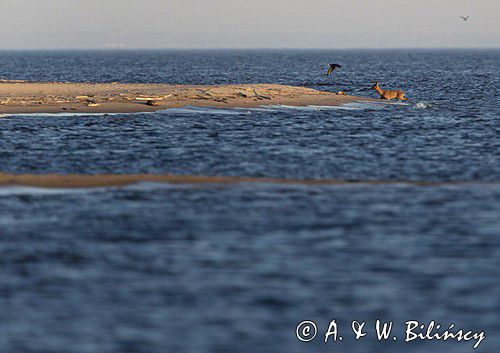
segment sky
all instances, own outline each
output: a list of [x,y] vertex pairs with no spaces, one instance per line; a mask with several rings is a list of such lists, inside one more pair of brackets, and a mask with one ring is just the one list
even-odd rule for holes
[[[476,47],[500,47],[500,0],[147,0],[0,0],[0,49],[57,49],[218,48],[373,48],[422,47],[426,48],[447,47],[459,48]],[[461,15],[470,17],[467,23],[460,19]]]

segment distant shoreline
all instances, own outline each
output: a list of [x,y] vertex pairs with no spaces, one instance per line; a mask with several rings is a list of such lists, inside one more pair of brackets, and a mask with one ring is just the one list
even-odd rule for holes
[[222,108],[247,108],[271,105],[279,105],[302,106],[313,105],[336,106],[350,102],[367,101],[375,101],[374,99],[321,91],[303,87],[272,84],[195,85],[142,84],[103,83],[35,82],[0,80],[0,114],[68,113],[128,113],[151,112],[165,109],[192,106]]
[[288,47],[173,47],[159,48],[161,47],[145,48],[130,47],[120,48],[92,47],[84,48],[59,48],[55,47],[43,48],[6,48],[0,49],[0,52],[39,53],[45,52],[64,53],[87,52],[108,52],[112,53],[129,52],[185,52],[194,51],[192,52],[242,51],[246,52],[273,51],[293,52],[302,51],[321,51],[325,52],[346,51],[500,51],[500,46],[466,46],[462,47],[456,46],[427,47],[423,46],[406,46],[395,47],[391,46],[381,47],[329,47],[301,47],[292,46]]

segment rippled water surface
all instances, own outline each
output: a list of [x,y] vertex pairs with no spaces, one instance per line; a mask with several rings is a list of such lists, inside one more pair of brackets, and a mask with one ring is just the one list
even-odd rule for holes
[[[445,327],[454,322],[457,327],[487,332],[478,352],[495,353],[500,345],[500,277],[497,272],[500,265],[500,124],[500,51],[154,51],[150,52],[0,52],[0,77],[6,79],[191,83],[199,84],[267,82],[305,85],[324,90],[350,89],[354,94],[376,97],[368,88],[376,80],[388,86],[404,89],[411,100],[404,104],[352,104],[340,107],[270,107],[255,109],[213,109],[188,107],[149,114],[81,116],[4,116],[0,118],[0,173],[161,173],[371,181],[395,181],[384,185],[368,184],[321,186],[261,184],[219,185],[164,185],[144,183],[125,187],[79,190],[61,190],[0,186],[0,352],[347,352],[472,352],[473,342],[403,342],[405,320],[438,321]],[[331,319],[337,319],[344,341],[325,345],[319,336],[310,344],[298,342],[294,328],[302,320],[314,320],[323,332]],[[395,322],[398,341],[375,342],[372,331],[365,340],[355,341],[349,325],[351,320],[362,320],[372,327],[376,319]],[[345,65],[331,79],[324,76],[324,64],[335,61]],[[438,181],[443,185],[417,186],[404,181]]]

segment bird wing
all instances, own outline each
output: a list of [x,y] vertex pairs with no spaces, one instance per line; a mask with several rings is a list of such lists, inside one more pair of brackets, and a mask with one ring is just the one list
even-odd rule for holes
[[330,65],[329,69],[328,70],[327,75],[329,75],[334,71],[334,67]]

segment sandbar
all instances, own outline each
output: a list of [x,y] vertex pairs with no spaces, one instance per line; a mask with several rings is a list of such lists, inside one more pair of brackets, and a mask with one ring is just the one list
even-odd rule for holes
[[33,82],[0,80],[0,114],[63,113],[125,113],[152,112],[165,109],[189,106],[224,108],[247,108],[271,105],[305,106],[309,105],[334,106],[351,102],[368,101],[375,101],[374,99],[322,91],[304,87],[273,84],[192,85],[148,84],[114,83],[81,83],[59,82]]
[[[253,184],[314,185],[353,185],[358,184],[381,185],[390,185],[403,184],[417,186],[462,185],[474,183],[464,181],[449,181],[443,182],[403,180],[399,181],[353,180],[329,179],[301,179],[279,178],[253,177],[186,175],[158,174],[8,174],[0,173],[0,187],[15,186],[23,186],[47,188],[88,188],[118,186],[122,186],[144,182],[149,183],[184,184],[234,184],[249,183]],[[476,184],[499,184],[493,180],[492,182],[473,182]]]

